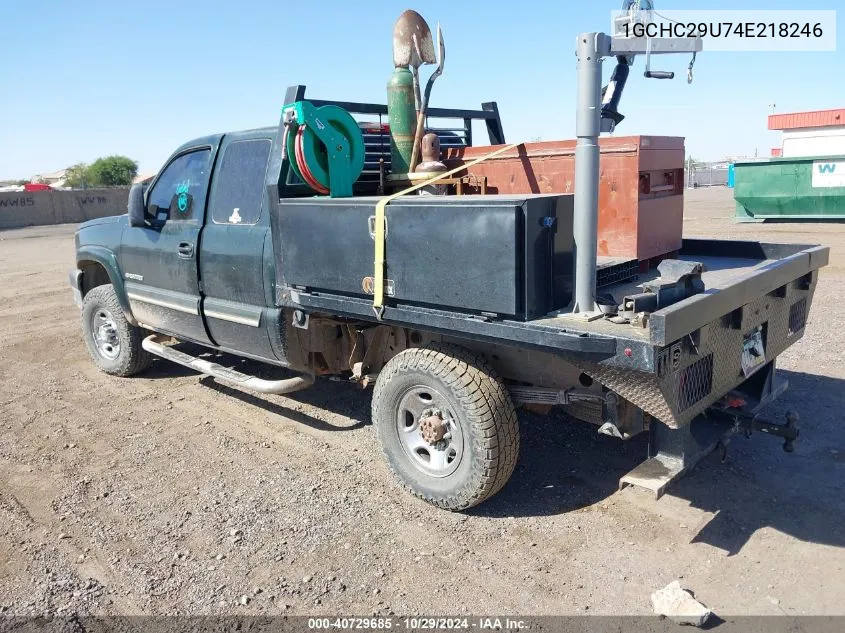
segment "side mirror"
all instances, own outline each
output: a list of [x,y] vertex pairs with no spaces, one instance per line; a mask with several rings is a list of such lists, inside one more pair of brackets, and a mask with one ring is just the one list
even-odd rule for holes
[[128,209],[129,225],[133,227],[147,227],[144,203],[144,185],[140,183],[131,186],[128,198]]

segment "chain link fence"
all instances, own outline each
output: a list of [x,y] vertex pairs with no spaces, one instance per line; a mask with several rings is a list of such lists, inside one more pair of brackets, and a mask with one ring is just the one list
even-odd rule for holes
[[686,183],[686,188],[692,188],[722,186],[728,186],[730,166],[729,162],[687,162],[685,171]]

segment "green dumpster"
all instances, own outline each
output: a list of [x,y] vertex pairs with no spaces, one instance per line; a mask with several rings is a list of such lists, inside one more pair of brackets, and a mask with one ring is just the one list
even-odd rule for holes
[[770,219],[811,219],[820,220],[845,218],[845,156],[830,157],[775,158],[759,162],[739,162],[735,164],[735,181],[734,196],[736,203],[736,220],[740,222],[760,222]]

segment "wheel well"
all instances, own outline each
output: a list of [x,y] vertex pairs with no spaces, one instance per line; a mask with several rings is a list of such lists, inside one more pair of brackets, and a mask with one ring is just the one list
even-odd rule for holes
[[82,282],[82,287],[81,289],[83,297],[93,288],[111,283],[108,273],[103,265],[97,262],[89,261],[83,261],[78,263],[79,268],[83,271]]

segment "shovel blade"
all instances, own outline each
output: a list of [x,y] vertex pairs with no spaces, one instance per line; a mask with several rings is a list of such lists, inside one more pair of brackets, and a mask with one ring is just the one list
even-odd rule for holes
[[436,63],[435,49],[430,28],[424,18],[417,12],[409,9],[402,13],[395,23],[393,31],[393,55],[395,67],[412,67],[417,68],[423,64],[432,64]]

